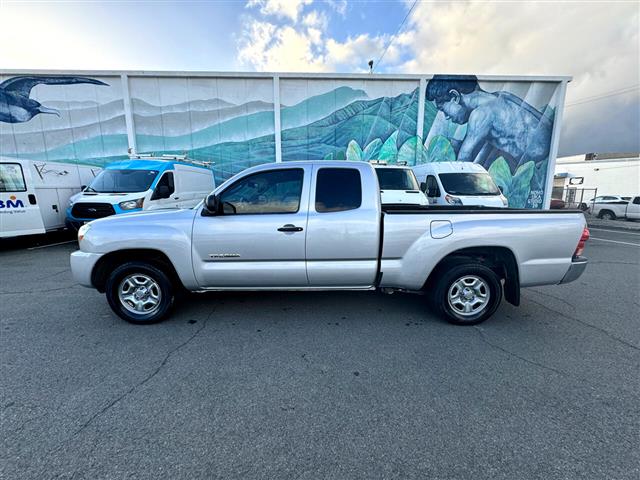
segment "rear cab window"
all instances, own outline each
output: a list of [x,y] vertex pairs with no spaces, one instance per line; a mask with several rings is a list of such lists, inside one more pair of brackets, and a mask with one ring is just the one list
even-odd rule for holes
[[360,207],[362,203],[362,187],[361,176],[359,170],[351,168],[320,168],[317,173],[316,182],[315,208],[317,212],[322,213],[346,211],[356,209]]
[[22,167],[19,163],[0,163],[0,192],[25,192],[27,189]]

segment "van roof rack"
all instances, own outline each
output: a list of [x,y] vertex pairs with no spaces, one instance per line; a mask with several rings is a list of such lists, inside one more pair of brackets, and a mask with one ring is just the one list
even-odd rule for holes
[[369,163],[373,165],[387,165],[387,162],[383,160],[369,160]]
[[185,163],[190,164],[197,166],[208,167],[215,165],[215,162],[207,161],[203,161],[191,159],[185,154],[180,155],[176,154],[164,154],[158,155],[151,153],[129,153],[128,157],[132,160],[154,160],[173,161]]

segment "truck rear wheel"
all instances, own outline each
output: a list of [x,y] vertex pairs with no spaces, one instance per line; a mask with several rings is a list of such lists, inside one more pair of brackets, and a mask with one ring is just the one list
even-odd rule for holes
[[127,262],[114,270],[109,276],[106,283],[106,295],[109,305],[116,314],[128,322],[136,324],[149,324],[159,322],[166,316],[174,301],[174,290],[170,279],[163,271],[147,263],[141,262]]
[[609,220],[615,220],[616,216],[614,212],[610,210],[602,210],[598,216],[600,219]]
[[475,325],[489,318],[496,310],[501,302],[503,291],[501,280],[493,270],[479,263],[458,264],[445,271],[438,280],[432,298],[434,306],[445,319],[451,323],[459,325]]

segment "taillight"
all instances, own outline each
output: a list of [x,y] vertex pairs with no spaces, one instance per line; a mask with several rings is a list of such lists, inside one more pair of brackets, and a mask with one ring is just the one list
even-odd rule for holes
[[582,234],[575,251],[573,255],[574,258],[577,257],[581,256],[584,250],[586,241],[590,238],[590,233],[587,227],[585,227],[582,233]]

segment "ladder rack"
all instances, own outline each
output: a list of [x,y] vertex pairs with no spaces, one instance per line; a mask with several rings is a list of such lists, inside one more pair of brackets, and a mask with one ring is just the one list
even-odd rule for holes
[[207,161],[203,161],[191,159],[185,154],[181,155],[175,154],[166,154],[158,155],[150,153],[148,154],[131,154],[130,152],[129,157],[132,160],[150,160],[173,161],[185,163],[197,166],[200,166],[209,168],[216,164],[215,162]]

